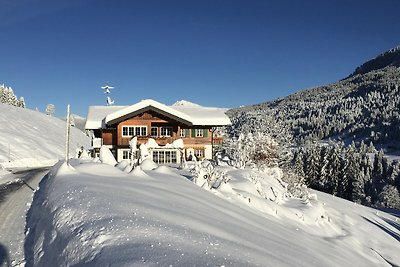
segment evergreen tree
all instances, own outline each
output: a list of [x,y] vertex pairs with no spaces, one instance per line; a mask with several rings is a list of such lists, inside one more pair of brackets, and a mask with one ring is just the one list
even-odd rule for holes
[[336,195],[338,194],[338,186],[339,182],[342,178],[341,165],[342,167],[342,160],[340,155],[341,151],[341,148],[336,146],[332,146],[329,153],[328,169],[329,171],[325,192]]
[[384,180],[384,168],[383,164],[384,158],[384,153],[382,149],[377,153],[375,154],[374,159],[373,168],[371,178],[371,186],[370,190],[372,203],[376,202],[377,201],[379,192],[382,190],[383,186],[382,187]]
[[328,178],[329,172],[328,167],[329,161],[328,156],[328,150],[326,146],[322,146],[320,152],[319,162],[318,169],[318,177],[315,189],[322,191],[325,191],[326,188],[328,183],[329,177]]
[[298,175],[298,176],[305,177],[304,168],[304,158],[303,151],[301,150],[297,150],[294,154],[294,156],[292,162],[293,169],[294,173]]
[[52,116],[55,112],[55,106],[52,104],[48,104],[46,107],[46,114],[50,116]]
[[22,108],[26,108],[26,106],[25,102],[24,97],[20,97],[18,104],[18,106]]
[[314,146],[309,152],[306,157],[305,162],[305,180],[307,185],[313,188],[315,188],[316,184],[318,183],[319,167],[319,154],[318,147]]
[[395,186],[391,185],[385,185],[382,190],[379,194],[378,198],[379,204],[379,206],[384,207],[399,209],[400,211],[400,196],[399,192]]

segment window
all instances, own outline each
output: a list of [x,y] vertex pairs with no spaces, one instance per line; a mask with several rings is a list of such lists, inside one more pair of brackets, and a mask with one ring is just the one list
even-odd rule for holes
[[122,126],[122,136],[124,137],[141,136],[147,136],[147,126]]
[[195,137],[203,137],[203,129],[195,129]]
[[154,162],[158,164],[162,164],[177,163],[177,151],[175,150],[157,150],[152,152],[153,160]]
[[180,137],[185,137],[186,130],[184,129],[180,129]]
[[172,127],[161,127],[160,130],[160,136],[167,137],[171,137],[172,135]]
[[199,159],[203,158],[204,156],[204,150],[202,149],[196,149],[195,152],[195,156]]
[[147,136],[147,127],[146,126],[142,126],[141,129],[141,136]]
[[130,159],[130,151],[128,150],[123,150],[123,154],[122,157],[125,161],[125,159]]
[[158,127],[151,127],[151,137],[157,137],[158,135]]

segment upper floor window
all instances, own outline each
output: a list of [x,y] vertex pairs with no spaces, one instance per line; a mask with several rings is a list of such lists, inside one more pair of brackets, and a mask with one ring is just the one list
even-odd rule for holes
[[186,130],[184,129],[180,129],[180,137],[185,137],[186,135]]
[[124,137],[141,136],[147,136],[147,126],[122,126],[122,136]]
[[151,127],[151,137],[157,137],[158,135],[158,127]]
[[172,127],[160,127],[160,136],[165,137],[171,137],[172,135]]
[[204,133],[203,129],[195,129],[195,137],[203,137],[204,136],[203,133]]

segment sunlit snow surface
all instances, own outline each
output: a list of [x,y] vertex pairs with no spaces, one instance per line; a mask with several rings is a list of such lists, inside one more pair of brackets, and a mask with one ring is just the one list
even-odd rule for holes
[[224,167],[231,180],[216,190],[206,190],[191,182],[189,171],[162,166],[152,169],[149,163],[128,173],[112,166],[100,163],[75,161],[69,166],[64,164],[54,168],[49,176],[44,179],[35,195],[27,220],[28,232],[25,247],[27,266],[71,266],[75,264],[93,266],[388,266],[400,264],[400,237],[399,222],[397,217],[318,192],[308,201],[286,197],[284,188],[279,179],[280,169],[270,169],[265,173]]
[[[61,158],[65,157],[66,122],[60,119],[46,115],[37,111],[15,107],[10,105],[0,104],[0,165],[6,168],[23,167],[52,166]],[[89,149],[90,143],[90,139],[80,130],[74,127],[71,127],[70,157],[75,156],[76,150],[82,146]],[[1,179],[2,175],[0,171],[0,183],[2,183]]]

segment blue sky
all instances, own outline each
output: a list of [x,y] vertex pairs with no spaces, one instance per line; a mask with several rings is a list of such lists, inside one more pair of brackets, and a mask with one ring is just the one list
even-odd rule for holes
[[199,0],[172,1],[166,0],[121,1],[83,0],[56,1],[50,0],[0,0],[0,83],[13,87],[15,95],[24,97],[29,108],[38,108],[43,111],[48,103],[53,103],[59,116],[65,115],[66,105],[70,104],[74,113],[86,116],[88,105],[105,105],[105,96],[100,87],[107,83],[116,87],[111,94],[117,105],[129,105],[146,98],[151,98],[167,104],[183,99],[208,106],[234,107],[259,103],[285,96],[302,89],[331,83],[346,77],[359,65],[385,51],[400,44],[400,0],[370,0],[338,1],[314,0],[301,1],[275,0],[271,1]]

